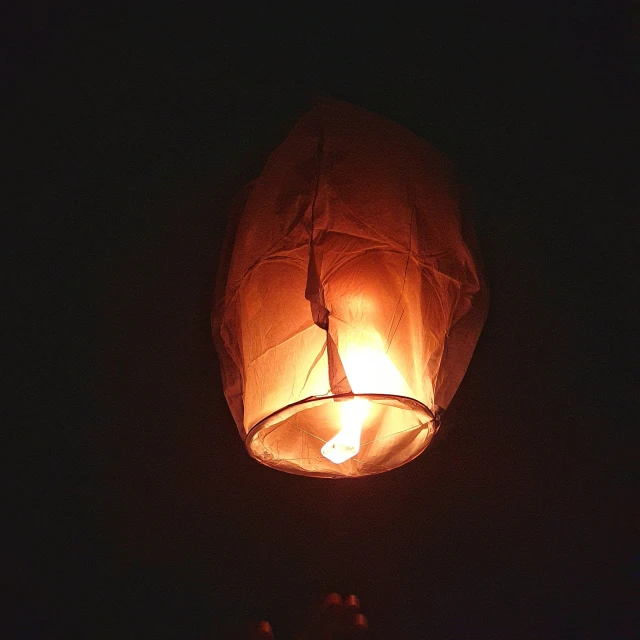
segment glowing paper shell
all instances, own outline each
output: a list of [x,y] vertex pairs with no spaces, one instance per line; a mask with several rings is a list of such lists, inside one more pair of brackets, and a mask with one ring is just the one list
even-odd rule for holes
[[382,472],[406,463],[425,450],[437,429],[439,412],[446,408],[463,378],[487,314],[488,297],[472,234],[460,211],[459,190],[448,161],[427,143],[396,124],[357,107],[338,101],[323,101],[303,117],[269,159],[261,175],[235,203],[238,219],[220,270],[212,328],[220,356],[225,396],[250,454],[262,463],[288,472],[321,477],[352,477]]

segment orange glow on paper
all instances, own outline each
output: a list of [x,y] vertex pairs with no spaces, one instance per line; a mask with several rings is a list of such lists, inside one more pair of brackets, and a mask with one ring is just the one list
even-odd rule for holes
[[459,186],[448,161],[424,141],[394,123],[347,103],[325,100],[304,116],[269,159],[262,173],[233,204],[239,218],[219,273],[212,328],[220,357],[225,396],[249,454],[262,463],[286,472],[319,477],[353,477],[388,471],[413,459],[428,446],[440,423],[437,417],[448,405],[464,375],[486,317],[488,298],[473,235],[463,218],[458,199]]

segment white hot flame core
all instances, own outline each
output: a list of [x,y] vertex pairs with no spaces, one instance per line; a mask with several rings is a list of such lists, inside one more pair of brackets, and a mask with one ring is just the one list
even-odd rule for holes
[[[368,340],[369,345],[351,343],[341,355],[346,374],[354,393],[359,394],[368,393],[412,396],[411,390],[384,350],[378,335],[377,340]],[[358,454],[360,447],[360,438],[363,425],[371,409],[371,403],[367,400],[357,397],[340,403],[340,416],[341,430],[321,448],[321,454],[335,464],[342,463]]]
[[340,408],[342,428],[334,437],[324,444],[321,450],[322,455],[335,464],[340,464],[357,455],[360,447],[360,437],[363,424],[370,410],[369,402],[360,398],[355,398],[342,402]]

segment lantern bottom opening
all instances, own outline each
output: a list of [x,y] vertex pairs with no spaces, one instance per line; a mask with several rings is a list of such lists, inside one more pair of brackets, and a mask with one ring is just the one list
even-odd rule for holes
[[[420,454],[429,444],[437,429],[432,411],[419,401],[405,396],[378,394],[343,394],[310,397],[282,408],[257,423],[248,431],[245,441],[249,454],[263,464],[290,473],[315,477],[332,478],[357,477],[385,472],[409,462]],[[348,403],[357,399],[361,407],[366,401],[361,427],[359,450],[355,456],[338,465],[322,455],[321,448],[337,434],[344,422]]]

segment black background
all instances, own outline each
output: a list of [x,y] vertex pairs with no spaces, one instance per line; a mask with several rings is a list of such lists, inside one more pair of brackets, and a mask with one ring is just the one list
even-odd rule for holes
[[[7,219],[9,307],[3,315],[10,356],[5,388],[17,408],[4,427],[18,439],[6,449],[14,461],[7,486],[14,506],[3,525],[17,540],[4,554],[8,637],[157,638],[224,638],[245,619],[269,618],[279,638],[286,638],[316,594],[357,592],[377,638],[608,638],[632,634],[632,587],[634,422],[628,413],[630,356],[634,346],[631,312],[636,280],[632,268],[630,103],[633,44],[630,12],[613,2],[451,3],[409,11],[393,3],[382,9],[289,8],[203,5],[78,8],[42,1],[26,3],[3,23],[8,193],[13,196]],[[322,481],[291,476],[259,466],[246,455],[224,399],[209,327],[209,312],[229,197],[260,168],[299,116],[322,94],[345,99],[400,122],[450,155],[475,195],[477,229],[492,297],[489,318],[464,382],[445,416],[443,433],[419,459],[391,473],[354,481]]]

